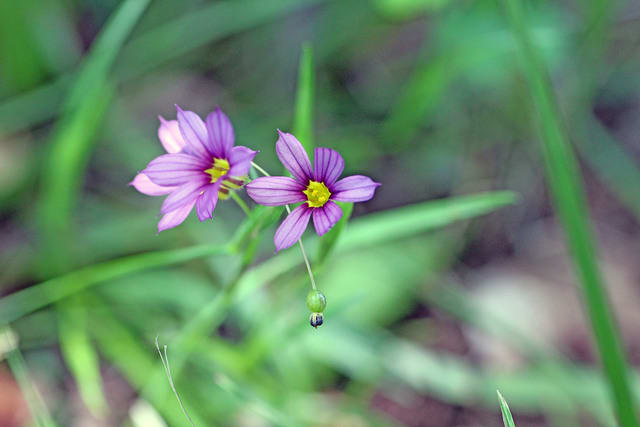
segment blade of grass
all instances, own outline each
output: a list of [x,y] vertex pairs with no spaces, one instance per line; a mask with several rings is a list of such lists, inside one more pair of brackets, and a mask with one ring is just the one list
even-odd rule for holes
[[0,339],[4,341],[2,347],[10,349],[6,355],[9,366],[20,388],[34,419],[39,427],[53,427],[56,425],[51,417],[42,397],[33,382],[26,366],[26,364],[18,347],[15,342],[15,338],[7,327],[4,331],[0,330]]
[[502,415],[503,422],[505,427],[516,427],[511,413],[508,405],[499,390],[496,390],[499,399],[499,403]]
[[75,301],[62,307],[58,307],[57,313],[59,322],[59,334],[60,346],[64,359],[78,386],[80,395],[85,404],[94,416],[101,418],[106,412],[108,408],[103,392],[99,360],[96,352],[90,340],[88,329],[88,314],[82,298],[78,298],[77,304]]
[[591,322],[591,326],[609,384],[618,420],[622,426],[630,427],[639,425],[630,388],[627,363],[596,259],[594,242],[590,230],[586,204],[577,163],[560,120],[560,112],[557,107],[549,79],[539,56],[532,43],[524,19],[524,14],[520,0],[504,0],[506,11],[515,38],[519,46],[519,52],[534,108],[537,114],[543,146],[543,154],[547,177],[551,190],[556,211],[565,230],[567,240],[582,287],[585,305]]
[[227,246],[209,245],[199,245],[180,249],[152,252],[129,256],[88,266],[30,287],[0,299],[0,325],[8,323],[36,310],[100,283],[151,268],[171,265],[207,256],[229,254],[230,250]]
[[65,102],[63,115],[53,132],[51,151],[43,171],[44,176],[40,209],[40,223],[45,241],[44,250],[50,259],[49,263],[54,273],[65,270],[69,253],[71,213],[75,200],[75,195],[80,186],[95,133],[102,120],[113,94],[113,87],[108,83],[108,76],[115,59],[125,40],[148,5],[149,0],[126,0],[114,13],[98,36],[82,66],[71,90]]
[[298,79],[294,114],[293,133],[310,155],[313,151],[314,144],[313,131],[313,108],[315,79],[313,53],[311,43],[305,42],[302,47],[298,73]]
[[[235,33],[260,25],[295,9],[315,4],[323,0],[283,0],[276,2],[265,2],[261,0],[241,0],[232,2],[216,2],[179,17],[169,23],[150,30],[134,39],[124,47],[114,71],[115,81],[120,82],[142,76],[158,66],[211,42],[218,40]],[[52,118],[61,109],[64,99],[64,92],[68,90],[76,79],[76,74],[72,73],[60,77],[52,83],[42,85],[30,91],[12,98],[0,104],[0,131],[9,133],[17,131]]]
[[[245,224],[241,226],[229,245],[200,245],[173,250],[159,251],[129,256],[92,265],[40,283],[0,299],[0,325],[8,323],[36,310],[100,283],[151,268],[171,265],[207,256],[237,253],[236,242],[243,242],[246,236],[253,232],[254,226],[263,220],[257,215],[248,219]],[[514,203],[517,199],[514,193],[505,191],[463,196],[451,199],[426,202],[371,215],[353,221],[342,238],[336,243],[336,250],[341,251],[351,250],[409,236],[458,221],[485,214],[504,206]],[[246,272],[241,279],[240,288],[250,287],[252,283],[264,283],[276,275],[293,267],[300,261],[297,252],[289,251]],[[262,215],[271,216],[275,211],[271,209],[265,209]]]

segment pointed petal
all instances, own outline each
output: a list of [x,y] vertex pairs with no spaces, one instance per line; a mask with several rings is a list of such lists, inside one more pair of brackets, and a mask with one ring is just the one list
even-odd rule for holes
[[330,201],[320,208],[313,208],[313,221],[317,234],[321,236],[331,229],[340,219],[343,213],[340,207],[334,201]]
[[168,194],[176,189],[176,187],[170,186],[162,186],[155,184],[144,173],[140,173],[135,176],[134,180],[129,183],[130,186],[134,186],[138,191],[146,195],[153,196],[165,195]]
[[158,136],[163,146],[168,153],[178,153],[185,147],[186,143],[180,131],[178,121],[174,120],[167,121],[163,117],[159,116],[158,117],[161,123],[158,129]]
[[208,115],[206,119],[206,126],[208,133],[209,150],[212,155],[219,158],[228,158],[234,145],[235,137],[234,130],[228,117],[224,114],[220,108],[216,108],[213,112]]
[[230,168],[228,175],[238,177],[247,175],[251,167],[251,163],[257,152],[246,147],[242,146],[237,146],[232,148],[228,157]]
[[191,181],[179,187],[166,198],[161,208],[161,213],[165,214],[179,208],[196,200],[201,193],[203,189],[208,183],[206,178]]
[[208,163],[201,158],[186,154],[180,153],[174,154],[166,154],[158,157],[151,161],[143,171],[148,176],[150,180],[156,184],[164,186],[178,186],[186,183],[189,181],[199,177],[207,177],[203,171],[209,167]]
[[312,212],[310,208],[303,204],[294,209],[281,224],[277,230],[274,237],[274,241],[276,248],[276,252],[291,246],[301,237],[307,226]]
[[189,150],[189,151],[202,158],[210,161],[211,154],[207,148],[208,144],[208,136],[206,126],[200,117],[195,113],[191,111],[183,111],[180,107],[176,105],[179,128]]
[[311,168],[311,164],[307,154],[304,148],[298,140],[291,134],[282,132],[278,129],[279,137],[276,143],[276,150],[278,157],[283,164],[301,184],[306,185],[313,176]]
[[303,192],[305,187],[292,178],[278,176],[276,177],[261,177],[254,180],[245,187],[249,196],[257,203],[267,206],[281,206],[287,204],[306,201],[306,197]]
[[340,154],[336,151],[328,148],[316,148],[314,151],[314,179],[319,182],[323,182],[328,186],[333,185],[342,173],[344,169],[344,160]]
[[195,200],[190,203],[186,204],[178,209],[171,211],[165,214],[161,219],[158,224],[158,232],[159,232],[175,227],[180,224],[185,220],[195,204]]
[[348,202],[361,202],[369,200],[372,198],[377,187],[382,184],[373,181],[368,177],[361,175],[354,175],[342,179],[336,182],[330,189],[332,193],[331,198],[332,200]]
[[204,192],[197,200],[196,209],[199,220],[203,221],[207,219],[211,219],[218,200],[218,191],[220,187],[222,181],[215,182],[217,183],[206,186]]

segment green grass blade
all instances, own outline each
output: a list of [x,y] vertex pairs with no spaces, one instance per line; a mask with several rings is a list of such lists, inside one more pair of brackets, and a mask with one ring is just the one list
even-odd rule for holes
[[344,231],[351,216],[353,209],[353,203],[338,202],[343,213],[342,217],[334,227],[320,239],[320,241],[316,257],[316,268],[320,268],[324,263],[336,245]]
[[44,251],[50,258],[50,271],[59,272],[66,269],[69,244],[71,213],[77,192],[80,186],[97,129],[101,122],[113,95],[113,89],[108,82],[108,76],[113,63],[125,40],[148,5],[149,0],[128,0],[122,4],[105,25],[84,62],[72,89],[67,98],[64,112],[53,134],[51,151],[44,169],[42,196],[40,208],[40,222],[45,241]]
[[345,250],[383,243],[390,240],[405,237],[435,228],[442,227],[457,221],[467,219],[490,212],[498,208],[515,203],[517,199],[516,193],[506,191],[500,192],[490,192],[426,202],[395,209],[370,215],[352,222],[349,226],[348,231],[338,244],[339,249]]
[[499,399],[499,403],[502,415],[503,422],[505,427],[516,427],[511,413],[508,405],[499,390],[496,390]]
[[311,45],[309,42],[303,44],[300,58],[294,115],[293,133],[305,148],[308,153],[312,154],[314,145],[313,130],[313,108],[315,79],[313,53]]
[[[267,22],[293,10],[320,2],[322,0],[283,0],[275,2],[265,2],[261,0],[241,0],[232,2],[215,2],[179,17],[164,25],[154,28],[135,38],[124,47],[114,70],[115,80],[119,82],[141,76],[160,65],[214,41]],[[43,85],[28,92],[12,98],[0,104],[0,131],[9,133],[17,131],[52,118],[61,108],[64,98],[63,93],[70,89],[77,76],[72,73],[59,78],[52,83]]]
[[63,299],[97,284],[151,268],[171,265],[207,256],[227,254],[231,252],[227,246],[211,245],[200,245],[175,250],[159,251],[129,256],[89,266],[61,276],[40,283],[0,299],[0,325],[8,323],[38,309]]
[[518,0],[505,0],[506,9],[515,38],[519,46],[519,52],[540,127],[547,178],[552,192],[555,207],[565,231],[568,244],[582,286],[585,303],[606,376],[609,382],[614,405],[620,424],[625,427],[638,426],[634,403],[630,390],[627,363],[596,259],[594,242],[590,229],[583,189],[577,163],[560,120],[560,112],[556,104],[549,79],[540,58],[531,41],[523,16],[522,3]]
[[60,346],[65,362],[77,383],[80,395],[85,404],[94,416],[100,418],[107,412],[107,404],[103,392],[99,358],[91,342],[88,329],[88,314],[82,298],[78,298],[77,304],[71,303],[57,309]]
[[6,356],[9,367],[15,378],[21,390],[23,396],[36,423],[40,427],[53,427],[56,425],[51,417],[42,397],[32,381],[25,362],[19,349],[16,342],[17,338],[13,335],[9,328],[0,331],[0,340],[2,340],[0,347],[8,350]]

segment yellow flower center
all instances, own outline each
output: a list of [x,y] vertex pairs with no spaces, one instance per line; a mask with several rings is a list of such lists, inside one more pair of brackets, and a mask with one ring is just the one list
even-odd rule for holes
[[212,177],[210,183],[215,183],[217,180],[228,172],[230,167],[229,163],[226,159],[214,158],[213,164],[211,168],[204,171]]
[[308,187],[303,192],[307,197],[309,207],[322,207],[328,201],[331,194],[329,190],[326,185],[322,182],[310,181]]

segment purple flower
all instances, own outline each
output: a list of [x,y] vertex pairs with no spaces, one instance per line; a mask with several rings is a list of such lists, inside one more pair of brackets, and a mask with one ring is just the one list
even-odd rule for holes
[[344,168],[344,160],[337,151],[327,148],[315,148],[314,153],[314,167],[312,168],[308,155],[298,140],[291,134],[279,131],[279,137],[276,143],[276,151],[280,160],[291,173],[293,178],[282,176],[260,177],[246,185],[247,193],[257,203],[268,206],[278,206],[300,202],[305,202],[293,210],[282,223],[276,232],[274,240],[277,251],[290,247],[300,238],[307,226],[311,215],[318,235],[323,235],[333,227],[341,218],[342,210],[334,201],[353,202],[360,202],[369,200],[373,197],[375,190],[380,184],[363,175],[355,175],[338,180]]
[[152,160],[143,171],[138,174],[131,183],[139,192],[150,196],[168,195],[161,208],[162,217],[158,224],[159,231],[175,227],[183,222],[195,205],[198,217],[202,221],[212,218],[218,199],[224,199],[229,196],[229,192],[242,186],[256,152],[244,146],[234,146],[235,134],[229,118],[218,108],[207,116],[205,124],[195,112],[184,111],[177,106],[177,120],[167,121],[159,116],[161,124],[158,130],[158,136],[167,153]]

